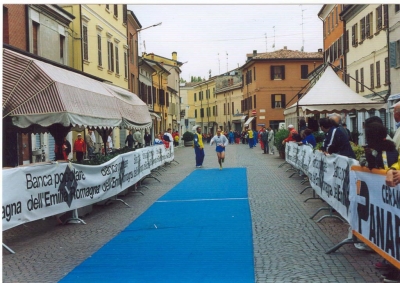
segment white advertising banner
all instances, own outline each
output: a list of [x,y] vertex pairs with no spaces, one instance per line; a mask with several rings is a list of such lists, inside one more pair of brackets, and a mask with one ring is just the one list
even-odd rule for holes
[[286,154],[287,162],[294,166],[296,168],[303,170],[309,178],[310,184],[316,193],[334,209],[346,220],[349,222],[350,205],[349,198],[349,182],[350,166],[359,164],[357,160],[352,159],[339,155],[334,154],[330,155],[326,155],[320,151],[314,151],[308,146],[299,146],[295,143],[290,142],[286,144],[286,150],[289,150]]
[[375,169],[371,171],[367,168],[358,166],[353,166],[351,171],[350,180],[351,187],[350,196],[351,210],[352,212],[350,222],[354,234],[361,240],[398,268],[400,269],[400,184],[393,188],[385,185],[386,170],[377,170]]
[[2,188],[3,220],[3,231],[24,223],[29,222],[93,204],[111,197],[132,186],[147,175],[154,169],[174,159],[174,151],[173,146],[166,149],[163,144],[140,149],[129,153],[121,154],[105,163],[97,166],[72,163],[42,164],[3,170]]

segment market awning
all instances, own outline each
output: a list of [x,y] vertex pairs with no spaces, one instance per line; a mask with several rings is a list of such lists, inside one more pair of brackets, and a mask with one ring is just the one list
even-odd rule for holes
[[107,84],[78,73],[61,68],[7,49],[3,47],[3,118],[11,115],[14,126],[25,128],[35,124],[45,127],[55,124],[60,124],[66,127],[88,127],[111,128],[119,126],[130,128],[147,128],[151,126],[151,120],[147,106],[135,95],[124,89]]
[[232,122],[237,121],[241,122],[245,121],[246,117],[245,115],[243,116],[235,116],[232,118]]
[[245,123],[245,126],[247,126],[251,123],[254,118],[255,117],[249,117]]

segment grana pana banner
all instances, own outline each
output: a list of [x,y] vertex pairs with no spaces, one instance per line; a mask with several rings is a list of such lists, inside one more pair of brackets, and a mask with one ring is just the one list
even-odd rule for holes
[[3,210],[2,216],[3,231],[22,224],[83,207],[109,198],[132,186],[150,173],[154,169],[174,159],[174,149],[172,145],[167,149],[162,145],[143,148],[129,153],[122,154],[99,166],[83,165],[72,163],[64,163],[42,164],[3,170],[3,178],[2,182],[3,192],[2,198]]

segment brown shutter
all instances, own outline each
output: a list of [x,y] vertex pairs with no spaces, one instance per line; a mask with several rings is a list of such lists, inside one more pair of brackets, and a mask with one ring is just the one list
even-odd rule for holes
[[270,76],[271,80],[274,80],[274,66],[270,66]]
[[285,66],[281,66],[282,70],[282,80],[286,79],[285,78]]
[[275,95],[271,95],[271,108],[273,108],[274,110],[275,106]]
[[281,97],[281,107],[284,109],[286,107],[285,94],[282,94]]

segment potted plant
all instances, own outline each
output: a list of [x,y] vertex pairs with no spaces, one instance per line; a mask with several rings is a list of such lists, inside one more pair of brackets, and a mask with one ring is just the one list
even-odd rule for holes
[[194,134],[191,132],[187,131],[182,135],[182,139],[184,142],[184,146],[189,147],[189,146],[193,146],[193,144]]
[[289,130],[285,129],[281,129],[277,131],[275,135],[274,145],[275,145],[278,151],[281,158],[285,158],[285,145],[282,144],[282,141],[286,138],[287,138],[289,134]]

